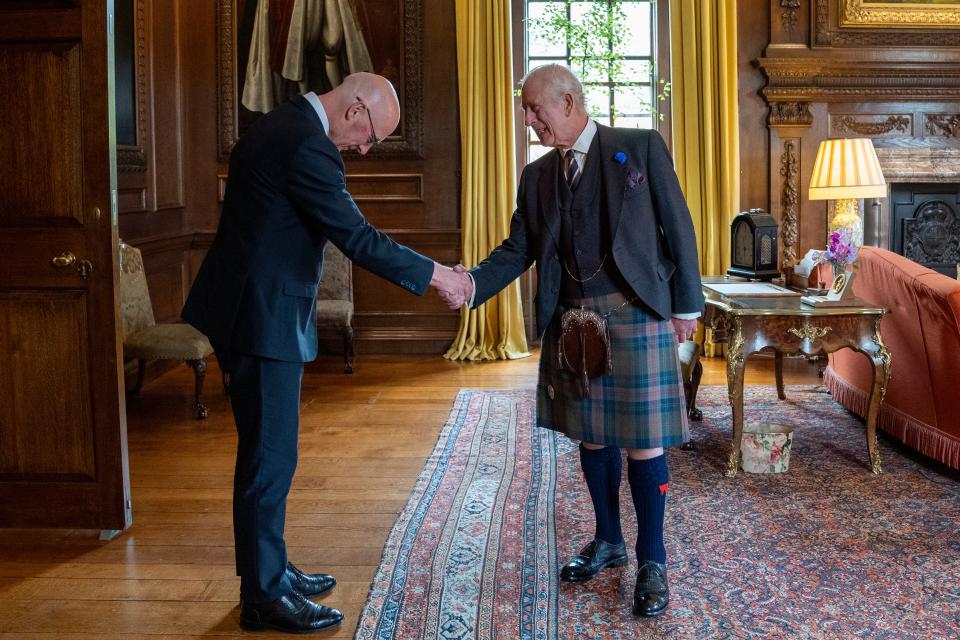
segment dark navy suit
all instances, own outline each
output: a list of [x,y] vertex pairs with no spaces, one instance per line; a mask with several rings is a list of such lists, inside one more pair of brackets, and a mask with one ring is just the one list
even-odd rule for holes
[[317,357],[316,300],[325,243],[329,240],[358,265],[420,296],[427,291],[433,270],[433,261],[397,243],[366,222],[346,189],[343,159],[323,128],[319,115],[305,98],[298,96],[255,121],[233,150],[220,223],[212,245],[200,269],[181,316],[209,337],[223,370],[230,374],[230,392],[239,437],[234,486],[234,526],[237,568],[244,602],[267,603],[292,591],[285,574],[286,550],[283,537],[286,499],[296,466],[300,386],[304,363]]

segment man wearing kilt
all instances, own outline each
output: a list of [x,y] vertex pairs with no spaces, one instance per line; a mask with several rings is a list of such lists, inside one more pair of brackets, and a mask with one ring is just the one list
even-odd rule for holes
[[[526,166],[522,174],[509,237],[469,273],[475,282],[471,307],[484,302],[536,263],[538,270],[537,315],[538,333],[543,336],[537,393],[537,425],[559,431],[580,442],[580,462],[596,515],[596,537],[561,569],[561,580],[585,582],[605,568],[624,566],[628,559],[618,510],[623,448],[627,450],[627,474],[638,521],[636,552],[639,567],[633,601],[633,614],[646,617],[660,615],[669,604],[663,524],[669,473],[663,448],[684,444],[689,439],[677,343],[692,337],[703,305],[694,229],[665,143],[655,130],[610,128],[591,121],[585,109],[582,84],[570,70],[557,64],[535,68],[523,79],[521,97],[525,121],[543,144],[557,149]],[[562,314],[569,309],[591,310],[607,321],[611,370],[590,379],[562,365],[558,352]]]

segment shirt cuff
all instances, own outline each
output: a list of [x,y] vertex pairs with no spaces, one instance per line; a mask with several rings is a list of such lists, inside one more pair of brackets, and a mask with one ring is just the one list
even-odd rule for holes
[[672,314],[673,318],[684,320],[690,320],[699,318],[702,314],[699,312],[693,312],[691,313],[676,313]]
[[468,270],[466,273],[470,278],[472,286],[472,290],[470,298],[467,302],[467,308],[471,310],[474,306],[474,302],[476,295],[476,285],[475,280],[471,273]]

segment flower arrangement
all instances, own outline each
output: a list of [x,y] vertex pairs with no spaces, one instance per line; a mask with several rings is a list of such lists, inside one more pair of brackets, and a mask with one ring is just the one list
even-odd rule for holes
[[853,240],[849,231],[845,228],[839,228],[831,233],[828,239],[827,249],[819,252],[816,259],[816,264],[827,263],[831,263],[835,275],[842,273],[846,270],[846,265],[854,263],[857,257],[857,247]]

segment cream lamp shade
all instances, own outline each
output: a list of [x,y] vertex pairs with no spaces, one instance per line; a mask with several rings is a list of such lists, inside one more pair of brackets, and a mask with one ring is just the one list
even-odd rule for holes
[[831,139],[822,141],[818,149],[809,187],[809,200],[835,200],[833,215],[829,225],[831,233],[840,228],[847,228],[856,247],[863,244],[863,227],[859,212],[859,198],[882,198],[887,196],[887,187],[877,155],[871,140],[867,138],[852,139]]

